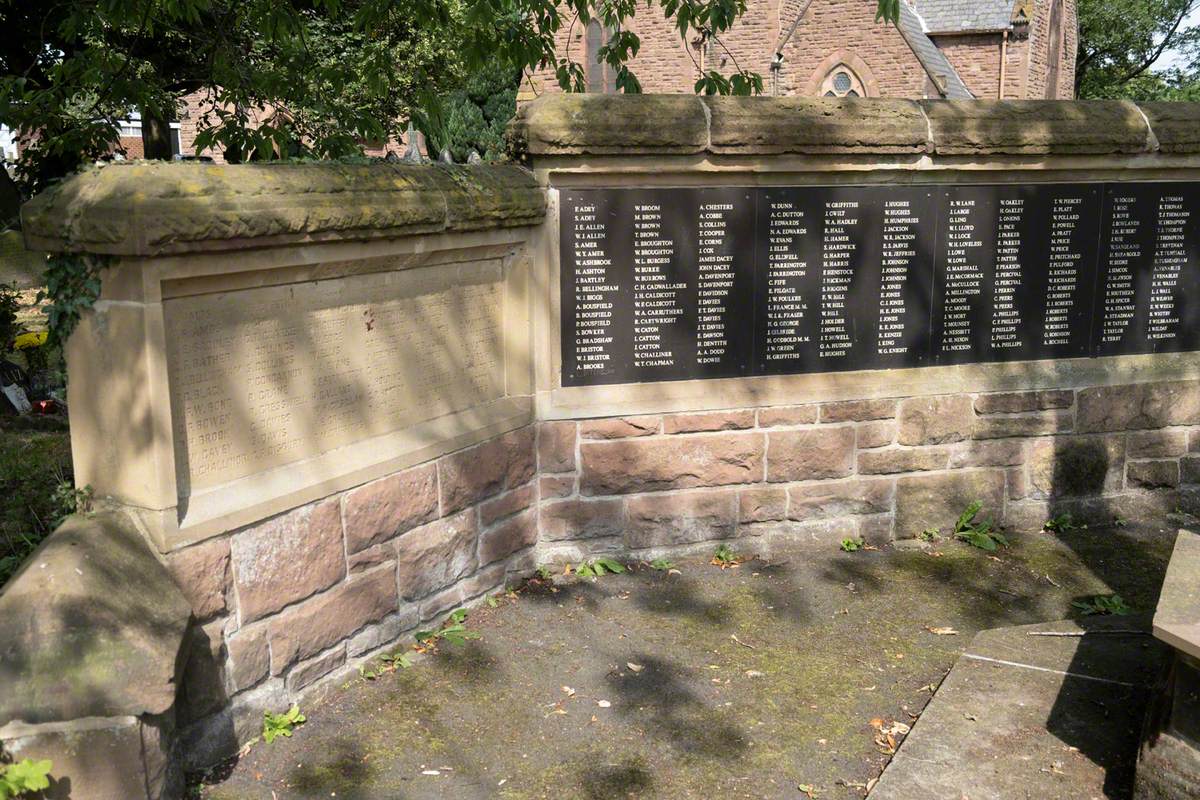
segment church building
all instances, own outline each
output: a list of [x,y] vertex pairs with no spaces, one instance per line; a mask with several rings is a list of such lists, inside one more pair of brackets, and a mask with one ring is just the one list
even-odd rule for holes
[[[979,99],[1073,98],[1077,33],[1076,0],[901,0],[899,25],[875,21],[876,6],[874,0],[748,0],[747,12],[720,39],[682,38],[658,6],[638,6],[638,14],[626,23],[641,39],[641,49],[630,65],[647,93],[691,93],[700,72],[715,69],[727,75],[740,67],[763,76],[765,94],[774,95]],[[583,64],[589,92],[615,92],[612,72],[595,56],[609,34],[598,20],[582,25],[576,19],[559,33],[559,53]],[[525,95],[558,90],[552,69],[531,76]]]

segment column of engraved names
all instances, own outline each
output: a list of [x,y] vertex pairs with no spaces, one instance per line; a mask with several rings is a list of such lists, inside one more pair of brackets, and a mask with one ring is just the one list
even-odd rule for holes
[[970,316],[972,299],[982,295],[984,274],[982,263],[984,252],[983,243],[978,234],[978,212],[975,199],[950,198],[946,226],[946,257],[943,295],[941,352],[969,351],[972,346],[972,325]]
[[702,203],[699,207],[697,264],[698,268],[697,295],[696,358],[698,364],[719,363],[728,351],[730,343],[730,303],[735,280],[734,257],[728,250],[728,219],[734,205],[723,203]]
[[633,244],[634,333],[633,362],[635,367],[665,367],[675,365],[679,359],[664,335],[684,316],[679,294],[687,284],[672,281],[669,268],[675,252],[674,240],[663,233],[661,203],[640,203],[634,205]]
[[1137,197],[1132,195],[1115,194],[1111,197],[1109,213],[1109,233],[1101,325],[1099,340],[1100,345],[1119,343],[1127,333],[1135,316],[1136,305],[1134,268],[1143,256],[1140,241],[1141,221],[1137,212]]
[[1152,269],[1147,331],[1147,338],[1151,340],[1169,340],[1179,337],[1179,313],[1176,307],[1175,294],[1178,289],[1181,274],[1187,262],[1186,230],[1190,214],[1181,195],[1164,195],[1160,198],[1158,206],[1154,261]]
[[824,232],[822,246],[821,292],[821,307],[818,354],[823,358],[845,356],[849,354],[852,343],[847,301],[854,272],[854,259],[858,246],[853,235],[860,221],[858,201],[827,201],[824,207]]
[[808,303],[803,289],[808,273],[808,264],[799,251],[800,243],[808,233],[805,211],[789,201],[777,200],[768,203],[768,247],[766,277],[767,281],[766,304],[766,337],[763,354],[764,361],[792,359],[800,356],[804,346],[811,340],[804,329]]
[[908,312],[905,295],[905,286],[917,256],[916,246],[917,228],[921,221],[915,214],[910,199],[884,201],[884,210],[878,328],[876,347],[878,355],[904,354],[910,349],[903,342]]
[[1083,253],[1073,240],[1081,219],[1082,197],[1055,197],[1052,202],[1050,217],[1050,238],[1048,258],[1044,324],[1042,334],[1042,346],[1069,345],[1072,331],[1070,319],[1080,279],[1080,269]]
[[1020,347],[1022,343],[1021,295],[1023,272],[1020,254],[1026,207],[1026,198],[1000,198],[997,220],[996,255],[993,279],[992,311],[989,335],[989,346],[996,351]]
[[576,367],[579,371],[605,370],[611,366],[613,336],[613,296],[620,289],[612,274],[609,233],[594,203],[575,207],[572,225],[573,247],[574,251],[575,335],[574,348]]

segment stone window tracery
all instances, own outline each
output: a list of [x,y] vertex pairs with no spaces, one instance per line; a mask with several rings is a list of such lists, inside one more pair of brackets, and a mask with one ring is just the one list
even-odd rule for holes
[[829,97],[863,97],[867,95],[862,82],[854,71],[842,62],[829,70],[819,88],[818,95]]

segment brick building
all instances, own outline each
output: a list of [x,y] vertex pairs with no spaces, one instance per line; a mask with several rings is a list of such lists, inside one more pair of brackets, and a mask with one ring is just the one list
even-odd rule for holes
[[[628,20],[628,27],[641,38],[641,50],[631,64],[646,93],[690,93],[701,70],[717,69],[727,74],[738,67],[761,74],[767,94],[817,96],[881,96],[915,98],[1072,98],[1078,29],[1075,0],[902,0],[899,25],[876,23],[874,0],[749,0],[747,11],[720,41],[701,41],[699,37],[681,38],[672,22],[661,17],[657,8]],[[559,52],[584,65],[589,92],[615,91],[610,71],[595,56],[608,34],[597,20],[582,26],[577,20],[559,33]],[[559,90],[552,71],[540,71],[529,78],[525,96]]]

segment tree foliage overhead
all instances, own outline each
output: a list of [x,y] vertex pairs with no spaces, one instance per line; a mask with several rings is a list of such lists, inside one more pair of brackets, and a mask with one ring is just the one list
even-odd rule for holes
[[[640,92],[640,84],[629,62],[639,52],[640,40],[625,24],[638,13],[670,17],[681,36],[718,41],[747,7],[743,0],[301,0],[0,0],[0,121],[28,138],[19,172],[28,193],[117,146],[114,122],[139,109],[149,119],[172,119],[184,94],[206,90],[213,103],[197,147],[215,145],[236,153],[285,153],[334,158],[357,150],[362,140],[380,140],[396,134],[412,111],[461,87],[466,76],[499,64],[501,73],[517,75],[541,68],[552,72],[564,90],[584,91],[584,65],[556,50],[556,35],[567,26],[598,19],[613,33],[599,51],[621,92]],[[705,72],[696,90],[712,93],[761,92],[761,76],[739,69],[730,76]]]
[[[1197,6],[1197,0],[1129,0],[1117,3],[1112,0],[1078,0],[1079,38],[1075,84],[1077,96],[1081,98],[1113,98],[1187,100],[1197,98],[1197,79],[1200,74],[1200,25],[1187,25],[1187,17]],[[1164,54],[1172,51],[1183,54],[1189,63],[1169,70],[1154,70]]]

